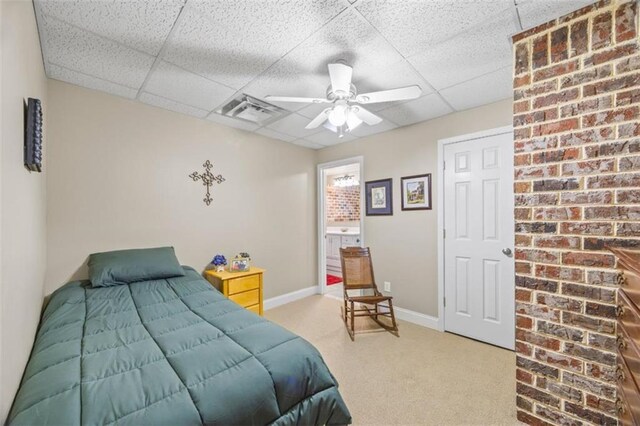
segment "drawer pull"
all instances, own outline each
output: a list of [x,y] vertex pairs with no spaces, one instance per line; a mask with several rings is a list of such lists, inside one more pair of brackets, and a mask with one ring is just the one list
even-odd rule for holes
[[626,378],[624,370],[622,366],[623,365],[618,364],[616,370],[616,376],[618,381],[623,382],[627,379]]
[[627,348],[627,344],[626,340],[623,335],[618,335],[616,339],[617,345],[619,349],[624,350]]
[[616,308],[615,313],[616,311],[616,317],[619,318],[623,317],[624,313],[624,307],[621,305],[617,305]]
[[625,285],[627,284],[627,280],[626,276],[623,271],[619,271],[616,276],[616,283],[621,286]]
[[625,404],[621,398],[619,396],[616,400],[615,404],[617,412],[622,415],[623,414],[626,412]]

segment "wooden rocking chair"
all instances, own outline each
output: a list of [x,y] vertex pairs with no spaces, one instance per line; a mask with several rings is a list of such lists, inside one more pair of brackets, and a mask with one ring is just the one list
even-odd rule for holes
[[[398,330],[393,309],[392,296],[385,296],[379,292],[375,282],[372,262],[369,248],[354,247],[340,248],[344,293],[344,301],[343,318],[348,332],[353,341],[355,336],[354,323],[355,317],[369,316],[383,328],[392,332],[399,337]],[[349,290],[363,290],[370,295],[361,295],[353,296],[349,295]],[[379,320],[379,316],[391,318],[392,327]],[[355,309],[355,303],[361,305],[360,309]],[[368,305],[374,306],[374,310],[370,309]]]

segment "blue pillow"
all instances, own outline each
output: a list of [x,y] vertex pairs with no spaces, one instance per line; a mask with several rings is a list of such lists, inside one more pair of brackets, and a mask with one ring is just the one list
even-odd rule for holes
[[127,284],[135,282],[184,276],[185,272],[177,260],[173,247],[159,247],[161,248],[133,249],[90,254],[88,263],[89,277],[93,287],[103,287]]

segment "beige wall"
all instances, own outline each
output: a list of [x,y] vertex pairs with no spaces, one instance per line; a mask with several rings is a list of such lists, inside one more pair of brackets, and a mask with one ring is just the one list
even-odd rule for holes
[[[492,128],[510,125],[512,121],[512,103],[510,99],[474,109],[448,115],[440,118],[320,150],[317,159],[321,163],[359,155],[364,155],[363,177],[366,181],[393,177],[393,216],[365,216],[364,228],[366,245],[371,247],[375,269],[376,279],[381,289],[383,281],[391,281],[395,306],[437,317],[437,208],[436,191],[438,187],[437,165],[437,140]],[[432,172],[433,210],[425,211],[401,211],[400,177]]]
[[[39,319],[42,302],[46,259],[45,204],[45,173],[31,173],[23,167],[24,115],[24,101],[29,97],[42,99],[45,121],[50,112],[47,106],[47,81],[44,73],[32,2],[23,1],[2,1],[0,6],[1,14],[2,41],[1,84],[2,88],[1,167],[1,259],[1,335],[0,422],[5,420],[30,353]],[[47,120],[44,126],[45,161],[44,170],[49,169],[46,160],[48,137]]]
[[[268,269],[265,278],[265,298],[316,285],[315,172],[315,154],[312,150],[90,90],[49,80],[49,101],[56,109],[49,112],[49,135],[51,148],[48,159],[48,259],[45,292],[51,292],[72,278],[86,278],[85,264],[89,253],[100,251],[135,247],[173,245],[181,262],[202,270],[217,252],[229,257],[240,251],[249,251],[255,264]],[[207,158],[214,164],[214,174],[222,174],[227,181],[212,188],[213,203],[207,207],[203,202],[205,187],[187,177],[194,171],[202,171],[202,165]]]

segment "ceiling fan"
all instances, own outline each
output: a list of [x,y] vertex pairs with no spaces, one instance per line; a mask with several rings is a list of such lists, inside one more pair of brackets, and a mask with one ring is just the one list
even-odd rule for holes
[[381,91],[358,94],[355,87],[352,83],[352,67],[342,62],[327,64],[331,83],[327,89],[326,98],[291,97],[267,95],[264,100],[282,102],[309,103],[322,103],[333,104],[333,106],[326,108],[307,125],[305,129],[313,129],[322,125],[342,137],[347,133],[353,130],[364,122],[369,125],[377,125],[383,119],[359,105],[363,105],[384,102],[406,100],[418,98],[422,91],[420,87],[416,85]]

